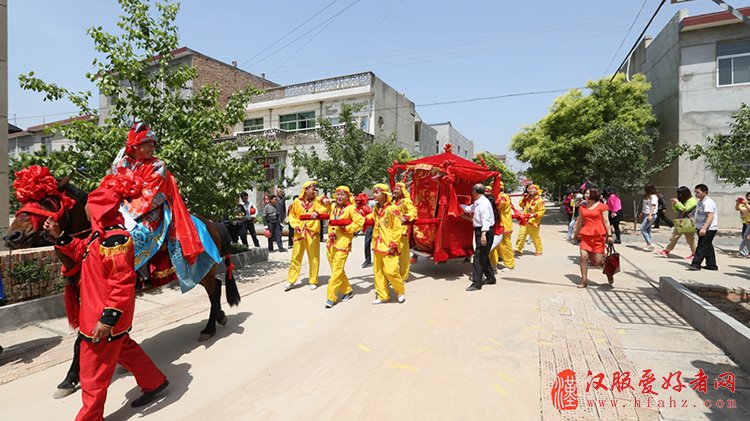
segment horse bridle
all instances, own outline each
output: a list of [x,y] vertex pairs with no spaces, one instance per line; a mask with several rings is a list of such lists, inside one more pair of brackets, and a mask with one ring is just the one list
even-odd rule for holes
[[[26,213],[40,217],[51,217],[62,226],[67,226],[70,217],[66,209],[59,198],[55,200],[55,196],[48,196],[38,202],[30,202],[23,205],[15,214],[17,216],[22,213]],[[50,238],[48,232],[41,227],[39,228],[36,227],[38,235],[47,242],[54,243],[54,239]],[[55,209],[51,211],[42,207],[40,203],[47,201],[53,205]],[[90,229],[85,230],[71,235],[77,236],[90,231]],[[32,220],[32,225],[35,225]]]

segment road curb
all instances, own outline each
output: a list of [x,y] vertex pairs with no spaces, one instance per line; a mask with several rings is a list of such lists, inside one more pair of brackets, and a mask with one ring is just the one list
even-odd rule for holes
[[750,328],[723,312],[690,290],[685,286],[670,277],[660,277],[660,294],[668,304],[673,309],[706,337],[716,343],[726,351],[743,367],[750,369]]
[[[0,333],[7,332],[49,319],[64,317],[66,316],[64,300],[64,294],[53,295],[0,307]],[[268,260],[268,250],[264,248],[254,248],[241,253],[232,255],[232,262],[236,269],[251,265],[252,264]],[[217,268],[217,274],[224,273],[226,269],[223,264],[219,264]]]

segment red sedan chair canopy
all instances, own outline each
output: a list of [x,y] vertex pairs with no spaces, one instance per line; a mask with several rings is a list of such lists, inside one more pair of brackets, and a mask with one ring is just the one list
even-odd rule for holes
[[469,219],[461,217],[465,214],[458,204],[469,204],[471,200],[471,189],[474,184],[479,183],[492,182],[493,193],[497,196],[501,173],[490,170],[486,165],[480,165],[452,153],[452,146],[447,144],[444,153],[418,159],[402,164],[395,163],[389,170],[391,186],[395,186],[395,182],[399,180],[407,183],[413,201],[417,209],[417,218],[413,226],[412,244],[413,250],[431,256],[435,263],[454,258],[472,256],[474,239],[472,223]]

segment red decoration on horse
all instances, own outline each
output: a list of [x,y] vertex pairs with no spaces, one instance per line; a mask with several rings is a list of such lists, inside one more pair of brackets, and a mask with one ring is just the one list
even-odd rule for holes
[[[51,217],[58,222],[65,211],[72,208],[75,204],[75,200],[63,193],[58,188],[58,182],[52,175],[48,168],[34,165],[21,170],[15,173],[16,179],[13,184],[16,198],[24,206],[16,212],[16,215],[23,212],[30,214],[31,221],[35,230],[39,229],[47,217]],[[53,200],[57,199],[57,203],[53,203],[58,208],[52,211],[44,209],[40,206],[38,202],[45,198]]]

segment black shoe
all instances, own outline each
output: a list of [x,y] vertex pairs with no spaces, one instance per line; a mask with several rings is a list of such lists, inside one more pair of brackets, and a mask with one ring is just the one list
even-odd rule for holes
[[372,262],[368,260],[364,261],[361,266],[363,268],[366,268],[372,266]]
[[477,291],[481,289],[480,287],[477,287],[473,285],[470,285],[467,289],[466,287],[466,291]]
[[701,269],[701,267],[691,265],[689,266],[688,266],[687,270],[694,271],[700,271]]
[[621,240],[620,239],[616,239],[615,241],[614,239],[614,244],[621,244]]
[[287,250],[288,249],[283,249],[283,248],[278,251],[280,252],[286,252]]
[[485,284],[494,285],[498,282],[496,280],[494,281],[486,281]]
[[707,270],[714,271],[718,271],[718,266],[713,267],[703,266],[700,268]]
[[144,406],[148,404],[154,400],[160,392],[167,388],[169,384],[169,380],[165,380],[159,387],[152,391],[144,393],[138,398],[131,403],[131,407],[135,408]]

